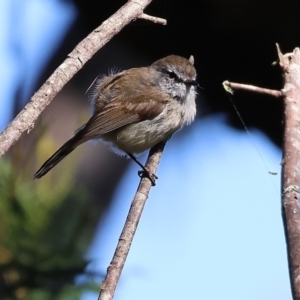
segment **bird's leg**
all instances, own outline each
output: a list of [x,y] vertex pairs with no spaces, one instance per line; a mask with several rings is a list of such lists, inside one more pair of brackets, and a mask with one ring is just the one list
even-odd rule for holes
[[159,178],[154,174],[149,171],[142,163],[138,161],[136,157],[132,154],[128,152],[126,152],[127,155],[143,169],[137,173],[140,177],[144,176],[148,177],[152,184],[152,186],[155,186],[155,180]]

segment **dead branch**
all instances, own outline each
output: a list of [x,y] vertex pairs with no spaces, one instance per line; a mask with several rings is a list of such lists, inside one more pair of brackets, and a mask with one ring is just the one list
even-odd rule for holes
[[[142,178],[132,203],[117,246],[112,260],[107,270],[107,274],[105,279],[101,285],[101,289],[98,300],[112,300],[118,282],[127,257],[137,227],[152,184],[150,180],[146,177]],[[165,144],[166,143],[160,143],[151,149],[145,167],[153,174],[155,174],[159,164]]]
[[276,44],[278,55],[278,63],[282,70],[284,81],[284,88],[280,91],[266,89],[253,86],[235,83],[231,83],[227,81],[223,82],[224,89],[231,94],[233,90],[242,90],[265,94],[276,97],[283,97],[284,103],[284,138],[282,172],[282,211],[285,234],[287,245],[288,259],[291,287],[294,300],[300,300],[300,207],[299,203],[300,199],[300,158],[300,93],[300,51],[298,47],[292,53],[282,54],[278,45]]
[[286,241],[287,241],[288,259],[291,285],[292,289],[293,299],[300,300],[300,218],[299,195],[300,189],[299,185],[300,179],[299,175],[300,167],[300,126],[300,63],[300,51],[297,47],[291,56],[284,56],[277,45],[279,64],[283,70],[284,78],[284,87],[282,91],[284,98],[284,121],[285,125],[284,132],[283,160],[282,167],[282,210]]
[[142,11],[150,4],[152,0],[130,0],[124,5],[118,11],[105,21],[75,47],[73,51],[69,54],[67,59],[61,64],[34,95],[31,100],[9,125],[3,131],[0,135],[0,157],[20,138],[21,134],[25,131],[29,132],[34,126],[35,121],[41,113],[63,87],[84,65],[90,58],[114,36],[124,28],[128,24],[132,21],[141,18],[162,24],[166,24],[165,20],[146,15]]

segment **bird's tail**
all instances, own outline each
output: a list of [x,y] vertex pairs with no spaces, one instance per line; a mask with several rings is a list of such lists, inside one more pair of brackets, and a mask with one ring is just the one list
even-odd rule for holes
[[78,143],[78,136],[76,135],[68,141],[51,156],[40,168],[34,175],[34,179],[38,178],[38,179],[45,175],[47,173],[63,159],[77,147],[77,146],[82,143]]

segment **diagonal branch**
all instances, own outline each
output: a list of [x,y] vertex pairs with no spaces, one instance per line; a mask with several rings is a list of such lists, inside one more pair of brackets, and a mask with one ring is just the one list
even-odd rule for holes
[[[100,293],[98,300],[112,300],[118,282],[127,257],[137,227],[145,204],[149,194],[152,183],[147,177],[142,178],[132,203],[117,246],[112,260],[107,270],[107,274],[105,279],[102,283]],[[152,174],[155,174],[159,164],[165,144],[162,142],[151,149],[145,166]]]
[[0,157],[20,138],[21,134],[25,131],[29,132],[34,126],[35,121],[41,113],[63,87],[84,65],[90,58],[114,36],[124,28],[128,24],[132,21],[141,18],[153,21],[162,24],[166,24],[163,19],[152,17],[145,15],[143,11],[146,6],[150,4],[152,0],[130,0],[124,5],[118,11],[105,21],[75,47],[73,51],[69,54],[67,59],[61,64],[34,95],[31,100],[17,116],[3,131],[0,135]]

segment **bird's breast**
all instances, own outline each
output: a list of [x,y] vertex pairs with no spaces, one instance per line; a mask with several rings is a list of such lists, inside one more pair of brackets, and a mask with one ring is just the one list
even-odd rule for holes
[[151,148],[160,142],[168,139],[174,133],[185,125],[190,123],[194,119],[196,111],[195,102],[193,107],[192,103],[195,97],[190,97],[187,102],[183,103],[173,100],[167,104],[164,110],[156,117],[151,120],[146,120],[133,124],[127,125],[103,136],[103,139],[110,142],[116,148],[125,152],[136,153],[141,153]]

